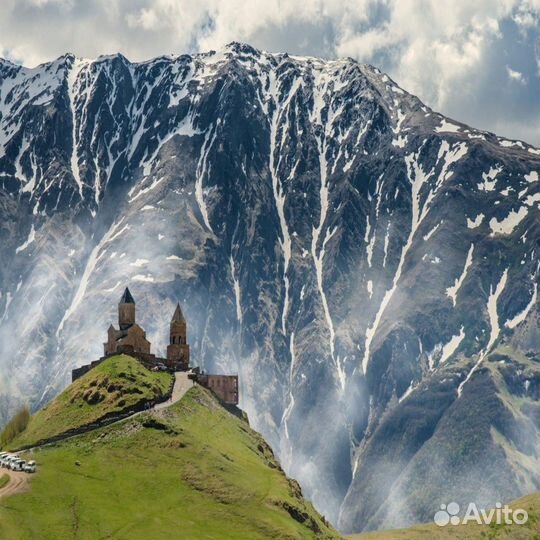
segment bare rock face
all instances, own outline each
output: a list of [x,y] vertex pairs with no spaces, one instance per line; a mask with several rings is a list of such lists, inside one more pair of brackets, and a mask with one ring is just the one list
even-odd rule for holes
[[346,532],[431,519],[440,504],[450,501],[492,504],[540,488],[538,403],[540,330],[538,302],[540,217],[540,150],[456,123],[429,109],[375,68],[349,60],[329,61],[260,52],[246,45],[232,44],[220,52],[159,58],[135,65],[119,55],[87,62],[68,55],[33,69],[0,62],[0,344],[0,419],[4,420],[24,399],[39,407],[67,384],[71,369],[99,356],[123,286],[129,284],[137,302],[137,317],[158,354],[164,355],[169,320],[178,299],[184,305],[193,364],[215,371],[239,372],[242,407],[319,509]]

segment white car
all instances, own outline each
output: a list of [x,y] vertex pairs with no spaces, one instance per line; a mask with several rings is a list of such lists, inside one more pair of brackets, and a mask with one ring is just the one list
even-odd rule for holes
[[23,471],[23,468],[26,463],[26,461],[22,459],[18,458],[14,460],[13,460],[11,465],[11,469],[14,471]]
[[34,461],[28,461],[24,466],[23,468],[24,472],[29,473],[35,473],[36,471],[36,462]]
[[11,469],[12,464],[17,458],[18,460],[18,456],[10,455],[7,456],[7,457],[2,460],[2,466],[6,468]]

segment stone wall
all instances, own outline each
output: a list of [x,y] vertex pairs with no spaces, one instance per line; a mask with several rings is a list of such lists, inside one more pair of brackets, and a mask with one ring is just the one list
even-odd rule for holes
[[200,374],[196,374],[194,378],[199,384],[209,389],[224,403],[229,404],[237,405],[239,401],[238,394],[238,376],[234,375],[222,375]]

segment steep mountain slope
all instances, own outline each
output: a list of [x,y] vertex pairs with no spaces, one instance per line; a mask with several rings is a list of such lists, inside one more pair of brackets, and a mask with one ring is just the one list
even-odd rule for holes
[[[245,421],[225,410],[208,391],[196,386],[178,402],[166,409],[144,413],[110,426],[34,451],[31,457],[39,463],[39,471],[31,480],[28,491],[0,500],[0,537],[18,540],[56,540],[63,538],[95,539],[112,537],[132,540],[181,538],[186,540],[215,539],[336,539],[340,538],[303,498],[298,484],[285,476],[268,445]],[[52,404],[60,413],[63,408],[69,416],[69,407],[60,399]]]
[[[2,345],[0,391],[3,411],[12,410],[25,395],[38,407],[66,384],[70,368],[98,354],[121,287],[131,282],[141,322],[158,351],[166,342],[167,319],[177,298],[184,302],[194,361],[211,370],[239,371],[243,407],[320,510],[346,530],[413,523],[432,515],[448,483],[435,461],[420,505],[407,476],[439,453],[470,481],[455,486],[453,497],[461,503],[477,492],[487,506],[540,488],[538,423],[540,318],[538,308],[540,213],[540,150],[453,122],[430,110],[373,67],[348,59],[331,61],[260,52],[246,45],[232,44],[221,52],[159,58],[135,65],[118,55],[86,62],[69,55],[31,70],[3,61],[0,74],[0,201],[2,245],[0,341]],[[491,481],[492,463],[481,458],[484,448],[496,455],[505,481]],[[499,345],[508,349],[504,362],[489,360]]]

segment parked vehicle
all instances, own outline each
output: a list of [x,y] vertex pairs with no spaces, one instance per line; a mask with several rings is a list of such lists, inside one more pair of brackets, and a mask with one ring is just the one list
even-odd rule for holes
[[12,465],[17,458],[18,460],[18,456],[14,455],[10,455],[6,457],[2,462],[3,467],[10,469],[12,468]]
[[29,473],[35,473],[36,471],[36,462],[34,461],[28,461],[25,465],[23,469],[24,472]]
[[22,459],[18,458],[19,459],[15,459],[12,463],[11,469],[14,471],[23,471],[26,464],[26,461]]

